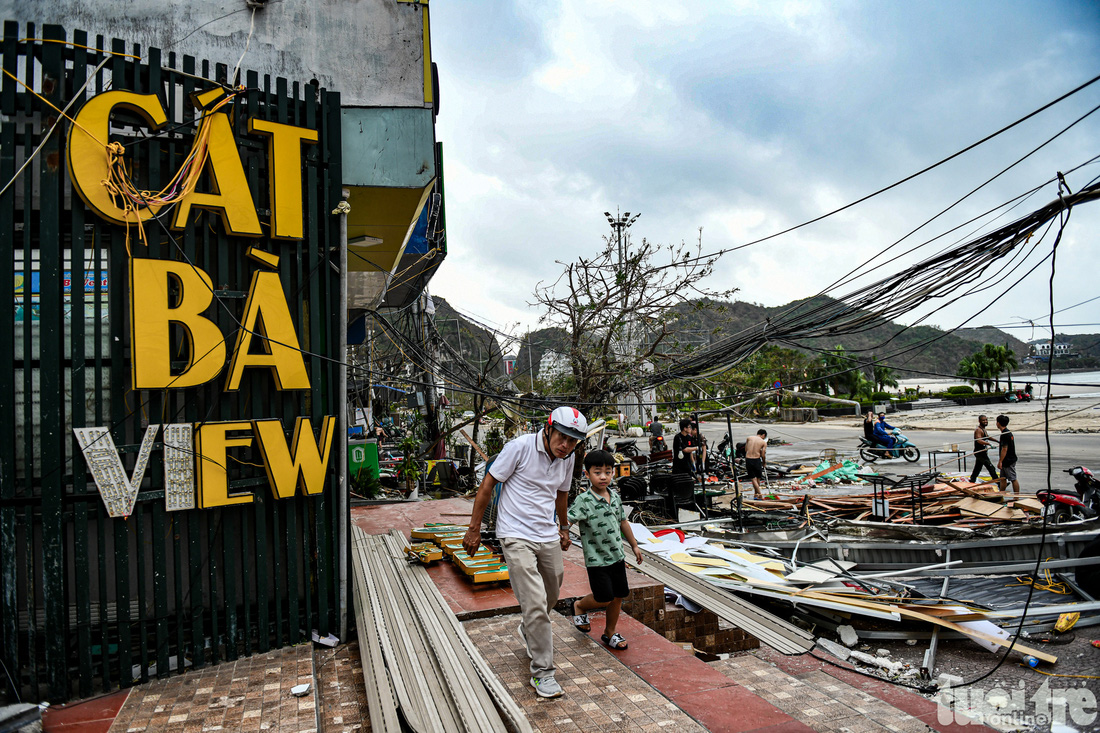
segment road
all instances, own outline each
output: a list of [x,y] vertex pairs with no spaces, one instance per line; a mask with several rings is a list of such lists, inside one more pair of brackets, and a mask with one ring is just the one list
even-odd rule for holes
[[[757,425],[745,423],[733,423],[734,442],[740,442],[761,427],[767,430],[769,439],[780,438],[790,444],[768,447],[769,462],[785,464],[819,462],[822,451],[831,448],[840,456],[858,459],[857,450],[861,432],[854,417],[851,422],[802,424],[781,423]],[[1100,473],[1100,434],[1050,434],[1051,479],[1054,486],[1071,486],[1072,482],[1062,471],[1075,465],[1083,465]],[[913,464],[900,459],[879,462],[879,473],[912,474],[929,468],[927,455],[930,450],[950,449],[952,444],[969,451],[972,445],[972,431],[906,429],[905,434],[921,451],[921,459]],[[1032,494],[1047,485],[1047,450],[1043,432],[1029,431],[1017,434],[1018,474],[1022,493]],[[713,450],[726,432],[726,425],[715,422],[704,422],[701,429]],[[955,462],[937,456],[941,470],[957,470]],[[967,473],[973,468],[972,459],[967,459]],[[891,423],[897,425],[904,422],[904,416]]]

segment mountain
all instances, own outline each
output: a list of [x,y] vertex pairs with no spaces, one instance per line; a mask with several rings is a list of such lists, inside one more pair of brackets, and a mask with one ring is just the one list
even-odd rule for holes
[[[433,296],[435,311],[433,318],[436,329],[444,340],[465,362],[478,371],[487,368],[490,375],[501,376],[505,375],[504,356],[493,332],[474,323],[460,314],[442,297]],[[444,361],[448,359],[449,354],[443,354]]]
[[[909,371],[953,375],[962,359],[974,353],[986,343],[1009,346],[1020,362],[1028,353],[1028,345],[1016,338],[991,326],[963,329],[949,333],[932,326],[906,327],[892,322],[879,325],[859,333],[803,339],[798,342],[798,349],[811,355],[830,350],[839,345],[863,358],[878,357],[880,361],[903,373]],[[724,302],[707,302],[705,308],[694,302],[682,304],[671,310],[666,323],[681,343],[701,347],[750,329],[756,329],[769,320],[788,313],[811,313],[822,307],[836,305],[836,300],[826,296],[817,296],[776,307],[767,307],[742,301]],[[531,334],[531,341],[538,341],[546,331],[536,331]]]

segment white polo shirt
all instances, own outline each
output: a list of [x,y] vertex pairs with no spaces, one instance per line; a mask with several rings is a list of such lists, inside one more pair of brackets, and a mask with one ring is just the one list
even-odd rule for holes
[[543,440],[545,428],[537,433],[522,436],[506,444],[489,469],[489,473],[502,485],[498,502],[496,533],[498,538],[517,538],[540,543],[556,541],[559,537],[559,526],[555,518],[555,500],[559,492],[568,492],[571,485],[575,453],[564,459],[557,459],[545,448]]

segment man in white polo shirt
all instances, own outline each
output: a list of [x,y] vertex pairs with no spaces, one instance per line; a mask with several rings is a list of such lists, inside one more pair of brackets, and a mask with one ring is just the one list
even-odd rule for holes
[[496,532],[508,566],[510,582],[523,615],[519,632],[526,644],[530,659],[531,685],[541,697],[559,697],[564,693],[555,678],[552,629],[549,614],[557,602],[564,575],[562,552],[570,546],[567,504],[573,473],[575,445],[586,437],[587,420],[579,411],[570,407],[559,407],[552,412],[545,426],[538,433],[522,436],[506,444],[488,470],[477,492],[468,531],[463,540],[463,547],[469,553],[475,552],[480,544],[482,519],[496,484],[502,483],[497,509]]

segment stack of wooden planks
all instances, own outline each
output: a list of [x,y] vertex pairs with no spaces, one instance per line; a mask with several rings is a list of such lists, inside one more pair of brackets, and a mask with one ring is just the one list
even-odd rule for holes
[[974,484],[964,480],[943,480],[920,488],[916,495],[908,488],[885,491],[889,508],[887,517],[874,517],[872,509],[874,493],[821,497],[773,491],[774,498],[764,499],[743,498],[744,506],[759,510],[787,509],[809,515],[810,520],[830,517],[857,521],[874,520],[910,525],[923,513],[923,524],[972,528],[1007,522],[1024,522],[1041,515],[1043,506],[1036,498],[1003,493],[996,482]]

